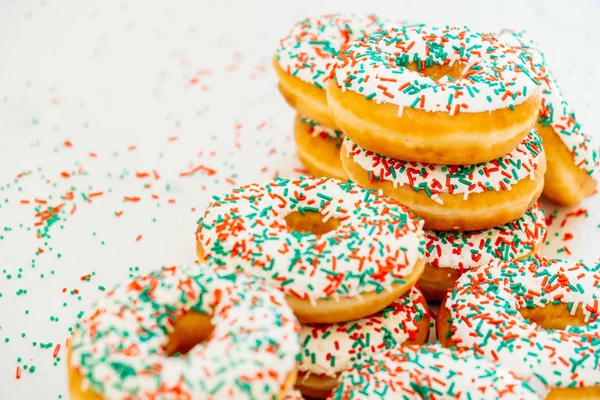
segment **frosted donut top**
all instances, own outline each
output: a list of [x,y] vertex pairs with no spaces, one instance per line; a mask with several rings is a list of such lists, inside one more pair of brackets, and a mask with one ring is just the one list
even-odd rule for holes
[[[338,55],[333,71],[337,84],[343,91],[350,90],[378,103],[389,103],[399,106],[399,116],[405,107],[438,112],[447,112],[453,115],[459,112],[475,113],[517,106],[536,93],[538,84],[531,66],[527,61],[528,52],[501,40],[490,33],[472,31],[465,27],[443,27],[418,25],[374,32],[349,43],[346,49]],[[461,76],[456,79],[446,76],[437,81],[418,72],[409,70],[407,66],[413,62],[420,71],[435,64],[450,66],[457,62],[465,66]]]
[[[295,366],[295,359],[299,351],[298,324],[282,293],[247,275],[195,266],[164,268],[116,287],[98,302],[93,312],[89,313],[77,327],[72,343],[72,364],[83,377],[84,383],[104,398],[112,399],[150,398],[171,399],[195,398],[228,399],[272,399],[283,390]],[[173,331],[175,321],[191,311],[212,315],[213,333],[206,341],[197,345],[184,355],[168,356],[165,349],[169,333]]]
[[[600,321],[598,312],[600,300],[600,264],[592,266],[570,261],[550,260],[543,257],[531,257],[510,263],[501,262],[491,266],[468,271],[459,278],[455,286],[446,299],[445,306],[450,311],[451,337],[458,347],[474,349],[482,356],[500,363],[525,379],[535,376],[550,387],[583,387],[600,385]],[[537,308],[542,314],[546,305],[565,303],[572,315],[581,311],[587,325],[581,326],[570,326],[562,330],[544,329],[525,320],[518,310],[525,308]]]
[[433,201],[443,204],[440,193],[453,194],[462,194],[465,200],[470,194],[491,191],[506,191],[523,179],[529,178],[534,179],[536,171],[541,160],[543,150],[541,140],[536,131],[532,130],[523,140],[516,149],[504,156],[497,159],[483,163],[470,165],[449,165],[429,164],[403,161],[380,155],[362,148],[346,137],[343,143],[343,149],[352,160],[368,173],[371,181],[388,181],[393,183],[394,187],[407,185],[417,191],[423,190]]
[[431,266],[464,270],[487,264],[493,261],[510,261],[516,258],[528,255],[542,244],[546,237],[547,227],[540,205],[536,204],[526,211],[522,217],[507,224],[479,231],[456,232],[450,231],[436,231],[426,230],[426,260]]
[[[276,179],[265,184],[253,184],[241,187],[221,196],[215,196],[199,222],[197,240],[203,247],[209,262],[236,268],[262,278],[290,295],[311,300],[357,296],[361,293],[391,290],[393,284],[404,284],[407,276],[411,274],[417,261],[424,256],[422,223],[403,205],[394,200],[353,184],[333,179],[300,177],[296,179]],[[321,235],[295,231],[288,227],[285,217],[294,212],[302,214],[310,212],[319,213],[324,221],[334,218],[339,221],[339,227]]]
[[358,15],[328,14],[318,17],[312,17],[306,18],[296,23],[288,35],[281,39],[276,54],[280,66],[283,70],[304,81],[323,89],[329,74],[331,65],[342,47],[350,40],[360,37],[364,32],[381,30],[384,26],[384,22],[374,15],[356,16]]
[[541,399],[546,393],[545,388],[537,383],[533,386],[517,377],[506,369],[475,355],[471,352],[458,353],[437,345],[428,346],[405,346],[378,353],[357,363],[340,377],[340,382],[327,400],[370,400],[375,399],[398,400],[445,399],[490,400],[494,399],[511,400],[528,400]]
[[425,298],[414,286],[410,291],[377,313],[366,318],[339,324],[307,326],[302,326],[300,341],[302,346],[298,366],[298,371],[319,376],[335,377],[350,366],[352,362],[356,362],[374,353],[395,347],[407,341],[415,339],[419,328],[419,321],[426,319],[429,325],[429,314]]

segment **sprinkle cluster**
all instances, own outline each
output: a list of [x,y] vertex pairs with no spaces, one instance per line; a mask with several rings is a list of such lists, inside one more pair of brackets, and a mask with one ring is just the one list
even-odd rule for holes
[[526,211],[522,217],[507,224],[484,230],[465,232],[441,231],[425,231],[426,237],[426,262],[434,267],[458,269],[462,271],[482,265],[486,265],[496,260],[508,261],[528,255],[544,242],[548,229],[540,205],[536,204]]
[[415,339],[419,329],[419,321],[430,317],[426,302],[423,296],[415,287],[410,291],[374,315],[355,321],[338,324],[309,326],[305,324],[301,330],[300,341],[302,347],[298,366],[301,373],[317,375],[321,377],[335,377],[350,366],[353,362],[357,362],[377,352],[391,349],[407,341]]
[[521,46],[525,50],[531,53],[531,62],[542,88],[542,103],[538,123],[543,126],[551,126],[554,131],[573,155],[574,162],[578,167],[583,169],[596,180],[600,182],[600,150],[589,135],[582,128],[569,104],[561,94],[554,77],[546,65],[544,55],[538,50],[538,46],[525,33],[505,29],[500,32],[498,36],[503,39],[513,41],[515,45]]
[[516,400],[530,400],[543,398],[545,391],[519,379],[507,370],[469,352],[457,353],[437,345],[429,346],[411,346],[397,347],[388,351],[376,354],[369,358],[356,363],[348,370],[341,375],[340,382],[328,400],[419,399],[454,399],[487,400],[491,399]]
[[323,89],[330,72],[331,66],[343,46],[353,39],[360,37],[363,33],[383,29],[385,23],[374,15],[361,16],[336,14],[329,14],[318,17],[306,18],[296,23],[287,36],[281,39],[276,54],[277,59],[282,69],[305,82],[312,84]]
[[[355,296],[365,292],[390,290],[393,284],[403,284],[424,252],[422,221],[416,220],[407,208],[396,201],[348,182],[342,182],[334,179],[302,177],[294,180],[278,178],[263,185],[253,184],[241,187],[221,196],[213,196],[213,201],[199,221],[197,239],[212,263],[228,265],[260,277],[289,294],[312,300]],[[334,218],[341,222],[337,228],[321,235],[291,230],[286,224],[285,217],[293,212],[306,213],[321,213],[324,222]]]
[[[299,351],[298,325],[282,294],[247,276],[229,271],[194,267],[169,267],[154,272],[111,290],[77,328],[72,347],[72,362],[93,390],[106,398],[208,398],[271,399],[281,391],[295,365],[295,359]],[[210,314],[215,328],[210,338],[185,355],[167,356],[165,348],[168,333],[173,331],[173,323],[189,311]]]
[[443,204],[440,193],[455,194],[462,194],[465,200],[471,194],[489,191],[507,191],[521,180],[529,177],[533,180],[542,156],[543,149],[541,139],[536,131],[532,130],[523,140],[515,150],[500,158],[479,164],[465,165],[449,165],[429,164],[403,161],[377,154],[371,151],[363,149],[346,137],[343,144],[348,156],[358,165],[368,172],[371,181],[389,181],[393,183],[394,187],[407,185],[417,191],[423,190],[433,201]]
[[341,140],[343,137],[343,132],[327,127],[316,122],[306,117],[301,117],[301,122],[309,126],[309,133],[314,137],[326,139],[328,138],[337,140]]
[[[451,315],[451,337],[458,347],[474,349],[484,357],[498,362],[526,379],[536,377],[550,387],[572,388],[600,385],[600,323],[598,311],[600,299],[600,264],[591,267],[580,263],[548,259],[541,257],[531,257],[510,263],[502,263],[484,268],[475,269],[462,275],[445,303]],[[566,305],[573,316],[580,310],[587,324],[583,326],[569,326],[563,330],[547,330],[525,320],[518,310],[562,303]]]
[[[404,107],[439,112],[447,112],[453,115],[459,112],[475,113],[516,106],[536,93],[538,84],[528,59],[528,53],[499,39],[492,34],[472,31],[465,27],[442,27],[419,25],[374,32],[350,43],[345,51],[339,54],[332,72],[342,90],[351,90],[379,103],[389,103],[399,106],[398,115],[402,115]],[[455,63],[465,65],[462,75],[456,79],[446,76],[437,81],[419,72],[436,64],[450,66]],[[417,71],[408,70],[409,64],[415,64]]]

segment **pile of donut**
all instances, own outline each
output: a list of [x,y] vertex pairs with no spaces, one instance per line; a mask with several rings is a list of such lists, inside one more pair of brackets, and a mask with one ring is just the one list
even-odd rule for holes
[[[336,399],[515,399],[600,398],[600,267],[537,256],[548,230],[537,200],[541,193],[562,204],[574,204],[594,192],[600,171],[598,153],[563,100],[537,46],[522,34],[506,30],[494,35],[456,27],[408,25],[375,18],[333,15],[301,20],[280,43],[274,62],[281,93],[298,112],[294,131],[298,154],[312,177],[278,178],[264,184],[250,184],[214,197],[199,220],[196,235],[197,266],[166,267],[112,288],[79,323],[69,346],[69,384],[72,399]],[[428,302],[441,302],[435,321],[436,343],[430,344],[430,313]]]

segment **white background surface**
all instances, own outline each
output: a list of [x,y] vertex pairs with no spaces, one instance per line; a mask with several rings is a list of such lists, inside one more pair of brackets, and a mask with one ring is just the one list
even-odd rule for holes
[[[593,1],[495,1],[491,2],[401,1],[390,2],[342,1],[263,2],[155,1],[30,1],[2,0],[0,4],[0,399],[68,399],[65,342],[80,313],[103,294],[100,285],[108,288],[132,274],[167,265],[195,262],[194,233],[200,212],[213,193],[226,191],[235,185],[270,179],[277,173],[287,177],[301,172],[290,138],[293,112],[277,94],[275,77],[269,66],[278,40],[295,21],[305,16],[335,11],[376,12],[384,16],[416,22],[466,24],[475,29],[494,30],[504,27],[526,29],[538,40],[567,98],[573,103],[585,128],[598,138],[598,62],[600,5]],[[570,210],[561,210],[554,219],[544,254],[565,256],[564,246],[576,257],[595,262],[599,255],[599,195]],[[37,226],[36,212],[64,203],[57,220]],[[581,207],[588,213],[570,218],[564,227],[559,227],[566,214]],[[215,171],[211,174],[202,169],[190,176],[179,175],[201,165]],[[138,202],[126,202],[124,196],[141,198]],[[84,199],[93,192],[104,192],[88,201]],[[73,190],[73,200],[60,198]],[[553,207],[547,204],[547,215],[552,215]]]

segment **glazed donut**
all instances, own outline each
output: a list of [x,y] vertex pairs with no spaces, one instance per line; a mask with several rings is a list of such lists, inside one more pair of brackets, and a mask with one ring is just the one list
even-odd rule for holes
[[543,54],[538,50],[538,46],[522,32],[504,30],[498,35],[509,40],[513,40],[515,44],[521,46],[532,54],[532,63],[542,87],[541,95],[542,101],[537,124],[537,129],[542,138],[547,157],[547,171],[545,177],[544,195],[557,203],[564,205],[574,205],[578,203],[585,197],[596,192],[597,183],[600,179],[600,153],[597,146],[582,128],[569,104],[565,100],[559,90],[554,77],[547,68]]
[[549,399],[600,398],[600,321],[598,312],[600,300],[600,264],[592,267],[579,263],[533,256],[511,263],[502,263],[469,271],[462,275],[438,312],[436,328],[439,340],[446,346],[475,349],[481,355],[505,366],[524,379],[536,376],[550,388]]
[[342,324],[303,326],[300,334],[301,350],[298,365],[298,378],[296,386],[304,395],[315,398],[325,398],[336,385],[339,375],[353,363],[376,352],[395,347],[399,345],[422,344],[428,341],[430,324],[428,305],[419,290],[414,288],[379,312],[363,319]]
[[279,89],[285,100],[301,114],[325,126],[336,129],[337,126],[331,117],[328,108],[325,88],[331,65],[342,47],[350,40],[357,37],[367,31],[383,29],[384,24],[379,18],[373,15],[360,16],[335,14],[328,14],[323,16],[304,19],[296,23],[288,35],[281,40],[275,54],[274,67],[279,79]]
[[540,103],[540,97],[535,76],[529,64],[521,59],[528,54],[518,47],[510,46],[491,34],[456,27],[444,28],[421,25],[371,33],[358,40],[349,43],[346,50],[337,56],[327,88],[327,97],[330,110],[337,125],[345,134],[362,147],[386,156],[402,160],[441,164],[475,164],[498,158],[512,151],[533,128]]
[[537,254],[544,242],[547,234],[547,228],[544,216],[539,204],[535,204],[520,218],[507,224],[480,231],[459,232],[445,231],[425,231],[426,241],[425,249],[426,259],[425,269],[419,281],[419,287],[428,301],[441,301],[448,291],[464,271],[496,261],[510,261],[533,254]]
[[294,131],[294,136],[297,152],[297,156],[304,165],[310,175],[317,177],[323,176],[342,180],[346,180],[347,176],[341,164],[340,155],[340,149],[342,137],[340,132],[330,128],[325,127],[307,118],[301,117],[298,113],[295,118]]
[[416,283],[423,270],[424,258],[422,222],[415,219],[408,209],[394,200],[347,182],[324,178],[301,178],[295,179],[276,179],[263,185],[255,184],[244,186],[222,196],[215,196],[200,221],[197,233],[197,251],[199,259],[208,259],[210,263],[229,266],[262,278],[282,290],[301,323],[336,323],[359,319],[377,312],[406,292]]
[[417,216],[424,219],[426,229],[450,231],[479,230],[505,224],[520,217],[539,198],[544,184],[545,158],[538,134],[533,129],[514,150],[499,159],[475,165],[436,165],[402,161],[386,157],[363,149],[346,137],[342,145],[341,156],[342,164],[350,179],[363,186],[378,190],[408,206]]
[[299,326],[290,308],[286,305],[282,294],[256,279],[226,270],[220,271],[207,268],[171,267],[159,270],[115,288],[99,301],[94,310],[77,327],[69,349],[69,385],[72,399],[191,398],[232,399],[268,399],[281,398],[294,384],[296,377],[295,358],[299,351]]
[[340,382],[328,400],[344,400],[399,399],[406,400],[437,399],[459,399],[482,400],[496,399],[509,400],[527,400],[542,399],[545,392],[544,387],[535,381],[533,385],[518,378],[513,373],[470,352],[455,353],[438,345],[428,346],[404,346],[378,353],[358,363],[341,375]]

